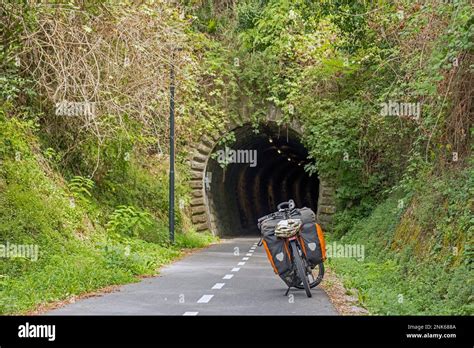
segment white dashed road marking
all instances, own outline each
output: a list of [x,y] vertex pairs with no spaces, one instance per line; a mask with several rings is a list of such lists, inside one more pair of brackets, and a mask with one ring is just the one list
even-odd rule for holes
[[[246,255],[242,258],[242,262],[238,262],[238,266],[242,266],[245,265],[245,261],[249,260],[249,258],[255,250],[257,246],[257,243],[254,243]],[[215,296],[213,295],[204,295],[196,302],[199,303],[209,303],[209,301]],[[210,289],[216,289],[218,290],[223,288],[225,284],[226,283],[217,283]],[[197,316],[199,312],[196,312],[188,311],[183,314],[183,316]],[[234,274],[225,274],[222,279],[229,279],[233,278]],[[232,268],[231,272],[237,272],[241,269],[239,267],[236,267]]]
[[214,289],[222,289],[222,287],[226,284],[224,283],[217,283],[211,288]]
[[214,295],[204,295],[196,302],[199,303],[207,303],[211,300]]

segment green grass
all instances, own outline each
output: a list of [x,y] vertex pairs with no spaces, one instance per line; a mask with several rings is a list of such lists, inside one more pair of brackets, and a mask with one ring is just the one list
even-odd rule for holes
[[[165,175],[166,171],[159,167],[152,172],[134,163],[120,173],[120,180],[113,176],[107,177],[108,185],[103,185],[100,190],[94,190],[88,179],[76,178],[72,190],[61,173],[47,162],[38,151],[38,142],[29,125],[21,121],[3,119],[0,113],[0,245],[13,244],[19,245],[24,244],[37,246],[40,254],[36,261],[26,258],[0,258],[0,314],[12,314],[25,313],[45,304],[66,299],[71,296],[87,293],[107,286],[137,281],[139,276],[156,274],[158,268],[181,256],[184,249],[204,247],[217,239],[208,233],[196,233],[189,227],[184,227],[186,216],[180,214],[177,220],[175,245],[169,245],[167,227],[162,218],[162,212],[167,205],[162,182],[156,179]],[[119,205],[131,206],[132,214],[124,214],[115,219],[114,229],[110,228],[109,222],[113,220],[113,213]],[[153,196],[152,200],[140,194],[146,191]],[[183,184],[179,182],[180,188],[177,192],[184,192]],[[75,202],[71,206],[71,196]]]
[[415,190],[403,208],[399,206],[400,195],[395,194],[379,205],[369,217],[356,222],[337,242],[365,245],[365,258],[362,262],[354,259],[334,258],[330,259],[329,264],[342,279],[347,289],[357,289],[360,303],[373,314],[382,315],[474,315],[473,292],[474,274],[472,264],[473,220],[469,197],[473,178],[471,168],[454,175],[446,175],[428,180]]
[[378,261],[370,261],[366,260],[362,262],[351,259],[332,259],[329,264],[334,271],[342,277],[344,285],[349,289],[357,288],[359,301],[371,314],[382,315],[473,315],[474,307],[472,303],[472,282],[467,279],[469,273],[473,272],[463,265],[452,270],[448,270],[442,265],[431,263],[415,263],[399,264],[392,260]]
[[[41,256],[38,262],[24,261],[32,264],[26,273],[20,275],[4,276],[0,284],[1,292],[0,314],[16,314],[30,311],[39,305],[62,300],[74,295],[78,295],[96,290],[111,285],[123,284],[138,281],[140,276],[156,274],[159,267],[172,261],[182,254],[182,248],[195,248],[204,247],[216,239],[207,233],[187,232],[189,233],[176,235],[177,243],[172,246],[162,246],[136,239],[130,239],[125,243],[99,243],[91,244],[74,241],[65,246],[64,253]],[[4,260],[3,263],[11,263],[13,260]]]

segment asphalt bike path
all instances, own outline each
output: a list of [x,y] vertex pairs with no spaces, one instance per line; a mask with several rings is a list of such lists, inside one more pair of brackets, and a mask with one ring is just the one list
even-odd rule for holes
[[47,315],[227,315],[334,315],[338,314],[324,291],[318,287],[312,289],[312,297],[308,298],[303,290],[293,289],[285,297],[286,285],[273,271],[263,247],[257,247],[258,238],[236,238],[224,240],[220,243],[191,254],[176,262],[162,268],[158,276],[144,279],[137,283],[120,286],[117,291],[90,298],[81,299],[76,302],[48,312]]

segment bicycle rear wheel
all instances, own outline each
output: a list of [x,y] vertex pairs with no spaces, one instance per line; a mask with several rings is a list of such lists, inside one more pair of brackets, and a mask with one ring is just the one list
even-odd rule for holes
[[295,263],[298,276],[301,281],[307,296],[308,297],[312,297],[312,296],[308,280],[307,272],[305,267],[304,267],[302,259],[298,248],[295,241],[294,240],[290,242],[292,250],[293,255],[293,259]]
[[[324,276],[325,268],[324,269],[324,265],[321,261],[321,263],[315,266],[311,271],[311,272],[308,277],[309,279],[309,285],[311,289],[315,287],[320,284]],[[304,289],[303,284],[300,284],[295,286],[296,288],[300,289]]]

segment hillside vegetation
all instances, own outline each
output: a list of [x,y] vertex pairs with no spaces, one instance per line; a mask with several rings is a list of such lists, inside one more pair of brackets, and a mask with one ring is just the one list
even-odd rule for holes
[[342,277],[349,292],[355,292],[361,304],[373,314],[473,314],[473,267],[474,198],[472,145],[473,127],[473,49],[474,19],[471,5],[467,2],[417,1],[370,2],[364,1],[249,1],[236,3],[202,2],[193,25],[225,46],[229,61],[238,60],[238,71],[232,75],[238,86],[239,99],[251,109],[256,126],[265,115],[269,102],[283,110],[285,121],[298,117],[305,125],[304,142],[313,161],[305,170],[320,173],[333,181],[336,188],[338,209],[329,239],[339,243],[365,246],[364,260],[332,258],[329,265]]
[[[47,5],[22,5],[12,1],[1,6],[2,22],[0,133],[0,243],[39,244],[40,256],[36,262],[20,258],[0,260],[0,312],[21,313],[39,305],[113,284],[132,281],[136,275],[153,274],[158,266],[178,256],[181,248],[202,246],[214,240],[209,234],[195,234],[188,215],[189,194],[187,160],[189,148],[202,134],[214,132],[245,109],[250,111],[256,132],[271,104],[283,111],[281,130],[295,117],[304,124],[303,140],[312,161],[305,169],[334,181],[338,209],[328,238],[334,242],[365,245],[365,259],[331,258],[329,264],[371,314],[473,314],[473,284],[474,180],[472,150],[473,122],[473,11],[469,1],[420,1],[184,0],[177,3],[148,0],[137,6],[125,1],[51,2]],[[167,235],[168,90],[171,64],[176,74],[178,236],[176,245],[169,245]],[[74,102],[83,102],[94,112],[67,115]]]
[[[0,313],[22,313],[43,305],[111,285],[136,281],[138,276],[155,274],[158,268],[181,255],[183,249],[203,247],[216,239],[209,234],[196,234],[187,214],[190,199],[183,153],[178,154],[176,191],[177,209],[177,226],[176,243],[170,246],[167,225],[168,203],[167,145],[168,79],[170,62],[166,55],[170,53],[169,43],[185,45],[186,33],[175,9],[168,6],[151,7],[115,6],[98,2],[90,5],[56,4],[31,6],[13,2],[2,5],[2,61],[0,123],[0,244],[5,245],[36,245],[40,254],[33,257],[0,258]],[[187,57],[191,61],[182,69],[189,69],[191,80],[195,63],[183,50],[183,58],[175,57],[178,80],[184,79],[180,65]],[[71,109],[77,101],[93,104],[94,113],[86,114]],[[185,137],[187,125],[179,123],[177,133]],[[57,111],[64,102],[66,114]],[[192,89],[197,80],[192,80],[186,87]]]

